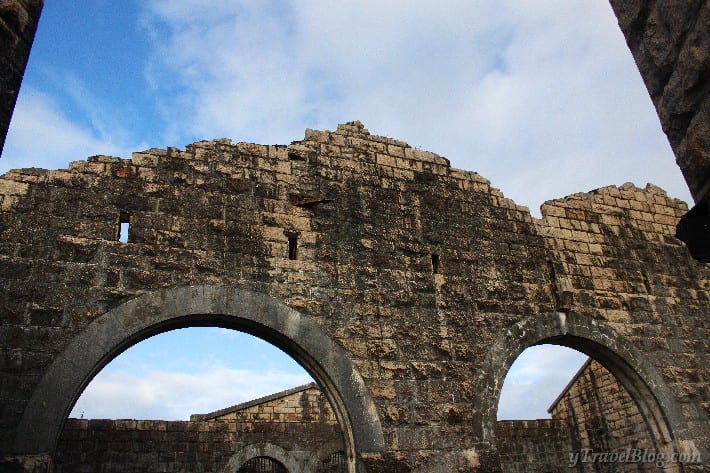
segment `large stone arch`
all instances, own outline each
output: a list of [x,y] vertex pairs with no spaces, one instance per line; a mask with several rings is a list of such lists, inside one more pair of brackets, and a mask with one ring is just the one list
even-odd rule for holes
[[482,394],[480,435],[484,441],[495,445],[497,408],[504,379],[512,363],[528,347],[547,343],[566,346],[584,353],[598,361],[616,377],[635,401],[653,434],[654,440],[659,451],[668,452],[693,453],[697,451],[693,441],[694,435],[689,429],[678,403],[658,371],[638,349],[626,338],[611,328],[605,322],[575,313],[546,313],[526,318],[510,327],[498,337],[491,347],[478,380]]
[[92,378],[112,359],[127,348],[151,336],[174,328],[217,325],[240,330],[265,339],[282,349],[302,365],[318,382],[331,403],[342,428],[351,470],[355,472],[355,460],[357,452],[376,452],[384,449],[384,440],[378,414],[361,377],[343,348],[338,345],[313,322],[287,306],[263,294],[232,287],[202,285],[170,288],[144,294],[121,305],[98,317],[79,333],[50,366],[32,395],[17,430],[15,451],[24,454],[45,454],[54,452],[63,424],[75,401]]

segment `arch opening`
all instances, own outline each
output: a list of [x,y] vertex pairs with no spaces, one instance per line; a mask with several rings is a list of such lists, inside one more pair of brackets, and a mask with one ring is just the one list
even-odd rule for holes
[[[598,362],[599,366],[610,373],[629,395],[643,420],[651,438],[656,453],[666,460],[676,458],[687,459],[690,464],[698,453],[677,401],[654,366],[632,343],[604,323],[579,314],[547,313],[527,318],[508,328],[494,343],[486,359],[486,366],[479,378],[485,394],[480,436],[498,449],[503,439],[498,436],[497,412],[503,381],[515,359],[527,348],[547,344],[567,347],[578,351]],[[683,472],[683,462],[664,461],[657,467],[666,472]]]
[[348,460],[348,471],[354,472],[357,468],[356,453],[380,451],[384,444],[381,428],[374,405],[367,394],[362,379],[344,350],[334,342],[314,323],[286,306],[264,295],[234,288],[211,286],[194,286],[168,289],[143,295],[125,303],[91,322],[54,361],[32,396],[18,429],[15,450],[21,453],[54,453],[63,424],[76,400],[92,378],[111,360],[127,348],[153,335],[174,329],[193,326],[210,327],[215,326],[239,330],[267,341],[285,352],[300,364],[317,382],[332,407],[342,431]]
[[113,359],[89,382],[71,411],[69,418],[82,419],[189,420],[191,415],[216,411],[301,386],[314,383],[313,378],[294,360],[278,348],[259,338],[240,331],[218,327],[188,327],[163,332],[131,346]]
[[651,472],[666,471],[657,459],[663,448],[654,436],[653,426],[639,408],[639,401],[633,398],[612,373],[596,360],[564,345],[539,344],[523,350],[510,367],[502,387],[498,408],[496,432],[502,471],[509,472],[525,468],[547,471],[566,466],[576,467],[578,471],[611,472]]
[[[330,404],[309,375],[286,354],[260,339],[234,330],[191,327],[162,333],[131,347],[112,360],[89,384],[80,397],[62,431],[54,459],[54,468],[58,473],[90,467],[97,471],[111,471],[114,465],[137,470],[151,468],[156,455],[162,458],[167,471],[203,469],[222,472],[234,451],[257,442],[269,441],[284,453],[274,458],[285,465],[286,458],[293,458],[296,465],[309,462],[319,454],[319,447],[325,442],[334,442],[340,450],[344,449],[343,435]],[[255,462],[244,471],[283,471],[264,460]],[[288,467],[286,471],[301,471]]]
[[259,456],[252,458],[243,464],[239,469],[237,473],[289,473],[282,463],[268,456]]

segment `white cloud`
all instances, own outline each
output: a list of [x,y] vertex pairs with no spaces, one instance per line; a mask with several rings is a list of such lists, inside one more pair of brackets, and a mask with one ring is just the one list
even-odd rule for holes
[[0,173],[14,168],[35,167],[50,169],[66,168],[71,161],[85,159],[89,156],[100,154],[128,157],[134,148],[103,137],[89,129],[74,122],[58,107],[53,98],[38,90],[28,87],[23,87],[20,93],[0,162]]
[[565,347],[553,345],[541,345],[528,348],[515,360],[506,377],[501,391],[498,410],[498,419],[533,419],[550,418],[547,409],[560,393],[588,357],[584,354]]
[[116,418],[186,420],[190,414],[210,412],[296,386],[311,382],[311,378],[305,373],[294,373],[275,371],[257,372],[214,365],[200,373],[175,372],[155,370],[139,374],[124,372],[100,372],[86,388],[72,410],[71,417],[97,418]]
[[328,2],[324,1],[262,2],[218,2],[215,11],[203,15],[194,0],[150,1],[146,15],[160,49],[151,70],[167,74],[181,85],[177,97],[187,109],[181,114],[183,134],[208,138],[225,136],[264,143],[284,143],[301,137],[305,127],[333,129],[337,123],[359,118],[375,133],[389,135],[449,157],[455,166],[478,171],[520,204],[529,205],[534,213],[542,201],[606,185],[633,181],[640,186],[651,180],[677,197],[689,197],[648,96],[608,4],[580,0],[561,3],[552,1],[531,2],[461,1],[427,2]]

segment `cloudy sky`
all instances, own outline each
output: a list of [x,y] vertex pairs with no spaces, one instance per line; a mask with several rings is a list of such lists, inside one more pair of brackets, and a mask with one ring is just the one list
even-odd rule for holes
[[[654,182],[675,197],[690,200],[688,192],[608,2],[581,0],[308,1],[184,0],[84,0],[53,0],[46,3],[0,165],[0,172],[17,167],[65,168],[68,163],[97,153],[129,157],[131,152],[151,147],[183,146],[197,140],[223,137],[266,144],[284,144],[303,138],[304,128],[335,129],[338,123],[359,119],[374,133],[394,137],[449,158],[455,167],[477,171],[519,204],[527,205],[536,216],[543,201],[612,184]],[[237,392],[214,400],[222,405],[201,404],[165,410],[160,407],[210,395],[189,391],[211,379],[249,379],[245,386],[263,385],[265,392],[278,387],[238,363],[238,354],[211,359],[213,343],[205,342],[202,359],[196,342],[190,352],[180,352],[193,363],[182,368],[159,361],[166,344],[153,340],[156,363],[113,363],[88,391],[98,397],[82,408],[88,416],[179,416],[240,401]],[[530,408],[542,390],[530,388],[530,379],[542,379],[546,387],[555,368],[531,377],[543,360],[567,366],[560,387],[582,362],[555,352],[537,355],[513,369],[503,397],[519,404],[501,417],[541,417],[552,398],[539,401],[541,408]],[[123,390],[138,392],[137,413],[112,414],[101,409]],[[146,384],[148,379],[159,380],[166,391],[184,393],[181,401],[172,403]],[[290,373],[291,367],[277,364],[272,371]],[[223,385],[216,385],[210,392],[232,392]],[[215,343],[227,335],[213,332]],[[519,382],[511,381],[518,370],[522,373]],[[254,393],[239,387],[247,398]],[[284,375],[284,381],[301,383]]]

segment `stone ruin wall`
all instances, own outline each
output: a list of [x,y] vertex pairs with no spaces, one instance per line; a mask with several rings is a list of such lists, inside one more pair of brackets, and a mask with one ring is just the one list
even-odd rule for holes
[[[168,156],[225,152],[226,143],[201,143],[184,152],[176,150],[138,154],[132,162],[98,158],[66,172],[12,173],[3,180],[2,257],[0,268],[4,296],[0,339],[1,373],[0,456],[18,453],[13,446],[16,425],[32,392],[50,360],[93,317],[121,301],[162,284],[183,284],[213,278],[225,283],[244,282],[281,296],[284,292],[268,272],[248,268],[249,251],[229,253],[229,258],[218,257],[215,249],[201,250],[184,238],[186,217],[135,203],[128,206],[139,212],[133,218],[157,217],[152,243],[135,252],[114,243],[116,216],[132,198],[119,198],[116,192],[137,190],[135,184],[106,184],[114,173],[140,172],[144,177]],[[612,324],[656,366],[679,404],[695,445],[707,452],[707,428],[708,397],[702,380],[706,380],[707,328],[702,314],[707,314],[707,269],[685,260],[686,254],[666,229],[647,231],[657,223],[647,216],[633,217],[627,205],[649,204],[652,217],[657,204],[674,209],[670,217],[679,216],[677,204],[654,190],[611,188],[554,204],[566,225],[589,225],[591,230],[557,227],[571,232],[563,237],[551,235],[546,223],[532,225],[547,235],[545,255],[530,266],[549,260],[549,278],[539,277],[536,284],[547,291],[548,301],[492,319],[486,312],[487,297],[465,295],[473,304],[474,319],[488,328],[475,346],[484,345],[492,332],[513,326],[513,321],[536,310],[573,307],[605,324]],[[708,164],[708,99],[707,76],[709,8],[706,1],[645,0],[636,2],[610,0],[696,201],[707,200]],[[419,389],[416,372],[449,373],[450,364],[407,356],[397,344],[379,356],[382,344],[362,347],[356,363],[371,380],[377,373],[399,379],[388,396],[403,403],[388,405],[379,390],[376,399],[388,436],[388,448],[414,464],[426,463],[413,441],[394,443],[392,432],[403,432],[420,413],[412,406],[428,404],[417,389],[402,390],[402,378]],[[18,6],[32,6],[28,30],[34,31],[42,1],[12,0],[3,3],[2,20],[7,26]],[[76,215],[70,210],[77,201],[91,201],[91,193],[81,187],[89,182],[99,183],[105,206],[89,205]],[[3,51],[2,61],[24,65],[31,35],[22,40],[22,48]],[[15,103],[20,77],[3,76],[4,104]],[[369,341],[376,338],[358,316],[354,321],[355,335],[349,339]],[[260,150],[249,159],[272,163],[277,148],[251,147]],[[224,248],[249,237],[224,231]],[[584,233],[592,240],[610,238],[601,245],[601,255],[596,243],[573,238],[572,230]],[[286,301],[302,306],[312,303],[313,298],[293,296]],[[600,282],[589,275],[594,268],[601,271],[611,282]],[[19,287],[28,283],[40,291],[50,288],[45,297]],[[500,222],[500,205],[492,198],[483,200],[498,210],[493,221]],[[1,119],[3,141],[9,120],[9,110]],[[33,215],[38,224],[23,224],[21,214]],[[435,430],[445,423],[432,421],[418,424]],[[168,275],[171,266],[177,273],[163,282],[152,274]],[[35,459],[28,457],[27,464],[43,465],[43,452]],[[461,395],[462,405],[474,401],[474,393]],[[219,266],[206,268],[202,258],[212,258]],[[587,221],[589,217],[601,220],[618,218],[620,223]],[[18,222],[23,229],[8,233],[7,227]],[[59,276],[41,275],[43,270],[59,270]],[[162,186],[147,179],[148,186],[171,187],[165,181]],[[206,202],[194,194],[187,202]],[[376,336],[388,334],[386,322]],[[263,259],[259,255],[253,263],[262,268]],[[14,36],[22,28],[6,30]],[[239,274],[223,274],[239,267]],[[582,247],[579,259],[574,246]],[[162,167],[165,177],[173,171]],[[614,292],[625,285],[628,292]],[[472,360],[471,369],[482,366]],[[478,181],[478,192],[486,187]]]
[[192,415],[190,421],[69,419],[62,432],[54,466],[55,473],[70,472],[142,472],[146,473],[172,471],[229,472],[234,465],[234,472],[242,462],[260,454],[269,455],[269,446],[276,446],[287,454],[291,464],[283,458],[275,458],[291,466],[290,473],[317,473],[321,465],[331,454],[344,450],[342,434],[326,399],[316,386],[306,390],[249,405],[238,409],[227,409],[211,415]]
[[40,0],[2,0],[0,4],[0,42],[3,46],[0,52],[0,154],[3,150],[7,131],[15,105],[35,34],[44,1]]
[[[205,284],[243,288],[277,299],[305,316],[347,352],[363,379],[384,433],[385,450],[356,453],[368,471],[497,471],[499,461],[486,426],[495,416],[498,391],[508,363],[534,340],[504,335],[524,323],[545,332],[553,319],[585,328],[584,334],[628,355],[630,365],[647,364],[659,373],[681,412],[683,446],[707,450],[707,350],[708,268],[692,260],[674,234],[674,224],[687,207],[655,187],[614,186],[545,203],[540,221],[505,197],[478,174],[451,168],[446,159],[396,140],[371,135],[358,123],[349,123],[332,132],[307,131],[305,139],[287,146],[265,146],[220,140],[190,144],[185,151],[173,148],[135,153],[130,160],[98,156],[74,163],[65,171],[24,170],[9,172],[0,181],[0,274],[3,333],[0,337],[2,389],[1,452],[16,454],[15,434],[28,401],[52,361],[91,321],[128,300],[164,288]],[[129,243],[117,241],[122,220],[130,221]],[[289,259],[288,238],[298,237],[298,259]],[[581,348],[600,358],[607,352],[593,344]],[[624,343],[608,338],[612,330]]]
[[[611,373],[597,362],[592,360],[580,372],[572,385],[566,390],[552,407],[551,412],[552,418],[565,423],[569,431],[575,432],[570,438],[572,453],[587,450],[594,452],[624,452],[629,449],[651,451],[656,448],[646,422],[636,404],[628,393],[618,382]],[[635,462],[621,465],[582,463],[579,471],[592,472],[599,471],[652,472],[659,471],[653,462]]]
[[[524,420],[502,420],[497,423],[498,448],[501,455],[501,470],[506,473],[518,473],[556,471],[572,471],[581,473],[652,472],[660,471],[652,461],[638,461],[638,455],[657,451],[649,427],[629,393],[609,371],[596,361],[589,359],[580,369],[550,407],[551,419]],[[621,464],[591,461],[590,453],[614,452],[632,454],[636,460]],[[572,467],[570,455],[578,455]],[[582,456],[584,451],[588,451],[587,457]]]
[[317,471],[319,455],[326,457],[334,452],[320,450],[327,444],[328,450],[342,448],[342,442],[332,442],[341,434],[337,425],[308,422],[302,423],[295,422],[271,424],[235,421],[91,420],[69,419],[63,432],[53,466],[55,473],[104,472],[160,472],[195,471],[221,473],[233,457],[253,445],[255,452],[268,452],[264,445],[277,445],[287,451],[299,469],[289,471],[293,473]]
[[569,452],[575,451],[571,448],[570,439],[570,434],[565,423],[555,419],[538,419],[534,420],[502,420],[497,423],[498,448],[500,455],[501,469],[502,473],[560,472],[575,471],[566,468],[569,462]]
[[[194,471],[198,464],[201,472],[222,472],[229,458],[249,445],[270,443],[279,446],[297,458],[304,472],[317,472],[320,465],[330,454],[345,450],[342,441],[332,441],[341,435],[337,422],[323,393],[315,384],[307,389],[281,396],[271,396],[208,414],[191,415],[191,422],[116,420],[69,420],[60,439],[55,471]],[[597,362],[589,359],[551,406],[552,419],[497,421],[497,443],[502,473],[519,473],[555,471],[571,471],[592,473],[625,471],[632,472],[654,472],[659,471],[653,462],[634,461],[621,465],[586,461],[579,456],[575,468],[569,467],[572,455],[588,450],[592,452],[655,452],[647,425],[634,401],[612,374]]]
[[337,424],[337,420],[323,392],[312,382],[306,389],[292,388],[299,391],[288,394],[280,395],[280,393],[251,401],[244,404],[224,409],[208,414],[194,414],[189,417],[191,421],[213,420],[224,421],[255,422],[267,423],[272,422],[280,423],[293,422],[320,422],[328,424]]
[[[655,106],[663,127],[676,156],[676,161],[683,173],[696,202],[710,202],[710,90],[707,79],[710,61],[710,8],[707,0],[635,0],[609,0]],[[0,52],[0,89],[3,93],[0,106],[0,152],[2,149],[43,5],[43,0],[5,0],[0,5],[0,34],[9,47]]]

